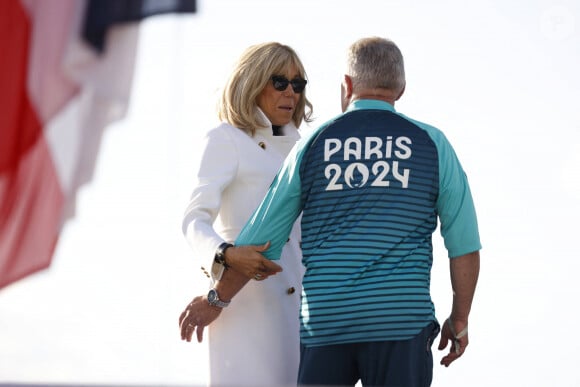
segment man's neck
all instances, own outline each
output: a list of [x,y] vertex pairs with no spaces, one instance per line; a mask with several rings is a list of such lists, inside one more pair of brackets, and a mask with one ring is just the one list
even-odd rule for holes
[[387,102],[394,106],[395,102],[398,98],[398,95],[391,91],[386,89],[365,89],[353,94],[350,100],[351,102],[356,100],[369,99],[379,100]]

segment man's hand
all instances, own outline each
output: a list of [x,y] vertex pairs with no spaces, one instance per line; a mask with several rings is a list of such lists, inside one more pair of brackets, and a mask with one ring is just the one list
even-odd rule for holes
[[204,328],[216,319],[222,311],[222,308],[210,305],[206,297],[204,296],[197,296],[187,306],[181,314],[179,318],[179,324],[181,335],[181,339],[190,342],[192,338],[193,333],[197,332],[197,340],[200,344],[203,339],[203,334]]
[[244,276],[248,279],[263,280],[270,276],[282,271],[281,266],[263,256],[262,253],[266,251],[270,246],[270,241],[262,245],[233,246],[226,250],[225,254],[226,262],[231,268]]
[[440,342],[438,347],[439,351],[445,349],[449,343],[450,345],[449,353],[441,359],[440,364],[447,367],[464,353],[469,341],[467,331],[467,323],[458,321],[452,323],[451,319],[447,319],[442,326]]

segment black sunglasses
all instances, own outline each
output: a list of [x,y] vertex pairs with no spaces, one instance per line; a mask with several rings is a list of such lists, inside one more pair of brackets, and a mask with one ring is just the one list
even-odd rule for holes
[[295,93],[302,93],[307,83],[307,80],[299,78],[295,78],[290,80],[283,76],[274,75],[272,77],[273,87],[278,91],[282,91],[286,90],[289,84],[291,84],[292,88]]

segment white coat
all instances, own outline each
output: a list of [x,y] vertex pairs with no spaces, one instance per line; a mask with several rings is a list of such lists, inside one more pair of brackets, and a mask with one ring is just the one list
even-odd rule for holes
[[[210,376],[209,385],[214,386],[290,386],[296,384],[299,359],[299,311],[302,277],[304,270],[301,261],[300,238],[299,228],[296,224],[278,262],[283,268],[282,272],[260,282],[252,280],[234,297],[231,303],[209,327],[208,339]],[[282,128],[284,136],[273,136],[271,128],[258,129],[253,137],[241,130],[224,123],[208,132],[197,175],[197,181],[184,217],[183,227],[187,240],[209,277],[210,284],[221,277],[222,267],[213,261],[216,248],[224,241],[233,242],[252,213],[261,201],[287,154],[299,138],[299,132],[292,123]]]

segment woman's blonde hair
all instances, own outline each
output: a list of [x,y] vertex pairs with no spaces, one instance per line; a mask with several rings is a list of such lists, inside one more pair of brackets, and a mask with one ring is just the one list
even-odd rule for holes
[[[256,113],[258,108],[256,100],[273,75],[279,75],[294,67],[298,70],[300,76],[307,80],[304,67],[297,54],[291,47],[275,42],[269,42],[251,46],[245,50],[237,62],[224,88],[218,107],[218,117],[236,127],[249,133],[253,134],[257,128],[268,126],[268,122],[263,122]],[[293,115],[292,120],[296,127],[299,127],[302,121],[311,122],[312,105],[306,97],[306,89],[301,94]]]

